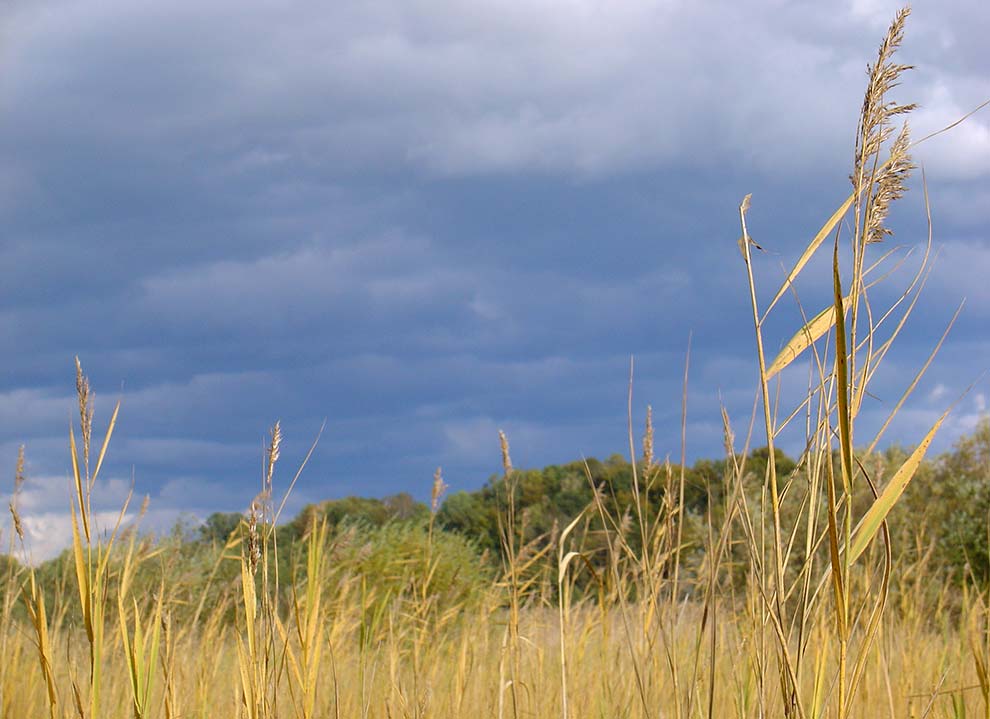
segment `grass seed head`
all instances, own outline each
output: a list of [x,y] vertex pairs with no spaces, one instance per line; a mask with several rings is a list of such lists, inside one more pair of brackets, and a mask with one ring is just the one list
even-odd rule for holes
[[654,447],[654,430],[652,420],[652,407],[648,405],[646,414],[645,431],[643,439],[643,460],[646,471],[651,469],[655,466]]
[[20,445],[18,449],[17,462],[16,460],[14,483],[14,495],[16,496],[20,491],[25,480],[24,467],[25,469],[25,449],[24,445]]
[[504,431],[500,430],[498,432],[502,457],[503,468],[506,475],[511,474],[513,468],[510,454],[508,441]]
[[726,457],[730,458],[735,456],[735,448],[734,450],[735,436],[727,410],[722,406],[721,413],[723,424],[723,445]]
[[262,557],[260,535],[258,529],[258,525],[259,519],[263,519],[263,511],[265,500],[265,493],[261,493],[253,500],[249,509],[247,522],[248,528],[248,534],[245,546],[250,568],[252,575],[256,573],[258,565]]
[[434,515],[438,512],[442,496],[449,487],[444,481],[442,477],[442,470],[439,466],[434,473],[433,482],[431,493],[431,511]]
[[15,532],[23,543],[25,535],[21,518],[17,509],[17,499],[25,480],[24,468],[25,466],[25,448],[22,444],[18,449],[17,459],[15,468],[14,487],[9,506]]
[[20,515],[13,500],[9,504],[9,510],[11,514],[14,528],[17,535],[22,542],[24,541],[25,535]]
[[895,116],[908,113],[917,108],[915,104],[900,104],[886,101],[886,94],[899,84],[899,75],[914,66],[895,63],[892,59],[903,39],[904,25],[911,9],[905,8],[897,13],[880,47],[876,63],[867,67],[869,78],[859,121],[854,173],[851,179],[855,187],[861,187],[864,178],[869,176],[873,162],[892,132],[890,122]]
[[885,169],[877,178],[871,199],[868,225],[866,234],[867,242],[873,243],[882,241],[885,236],[894,234],[882,224],[888,215],[890,204],[903,196],[906,189],[906,181],[915,167],[908,151],[910,143],[909,127],[906,121],[891,147],[889,162]]
[[280,456],[280,445],[282,440],[282,436],[280,426],[280,421],[276,421],[275,425],[271,428],[271,438],[267,453],[266,490],[270,491],[273,477],[274,467]]
[[77,355],[75,359],[76,371],[76,383],[77,395],[80,417],[80,424],[83,442],[84,458],[88,467],[92,432],[92,424],[94,411],[93,406],[93,399],[88,379],[83,373],[80,360]]

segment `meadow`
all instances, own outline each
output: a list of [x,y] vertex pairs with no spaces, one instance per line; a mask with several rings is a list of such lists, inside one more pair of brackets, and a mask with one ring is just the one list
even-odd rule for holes
[[[73,547],[44,568],[28,565],[16,492],[23,480],[23,454],[17,464],[8,555],[0,564],[0,719],[133,717],[372,718],[797,717],[990,717],[990,609],[985,568],[990,523],[949,567],[951,534],[930,540],[939,509],[928,494],[913,498],[915,476],[933,471],[926,454],[946,414],[908,450],[880,449],[886,432],[936,356],[940,340],[879,427],[856,431],[870,387],[920,298],[930,266],[932,236],[903,287],[879,293],[902,273],[903,253],[889,245],[885,223],[890,207],[906,190],[914,144],[901,118],[914,108],[887,99],[906,67],[895,62],[908,12],[894,19],[870,70],[853,149],[849,196],[820,227],[773,295],[758,286],[745,197],[739,209],[741,270],[747,275],[759,389],[754,414],[740,426],[723,411],[725,455],[698,484],[685,465],[656,459],[651,418],[638,430],[630,397],[628,474],[622,483],[608,481],[589,463],[567,477],[586,499],[566,517],[535,529],[525,473],[513,468],[508,437],[499,435],[504,466],[489,488],[492,547],[450,526],[453,508],[440,470],[434,478],[431,504],[411,516],[373,524],[335,520],[315,509],[285,523],[284,498],[305,468],[281,480],[280,427],[273,426],[259,493],[239,522],[209,539],[155,538],[138,532],[141,510],[125,505],[112,532],[96,528],[93,495],[116,426],[117,409],[95,433],[90,386],[77,359],[78,425],[71,432]],[[800,276],[827,254],[832,301],[805,313],[796,291]],[[796,301],[806,321],[787,338],[764,336],[781,307]],[[785,463],[775,444],[798,427],[805,440],[799,458]],[[799,366],[810,380],[796,393],[779,381]],[[990,444],[970,443],[959,450],[986,451]],[[757,463],[752,446],[766,449]]]

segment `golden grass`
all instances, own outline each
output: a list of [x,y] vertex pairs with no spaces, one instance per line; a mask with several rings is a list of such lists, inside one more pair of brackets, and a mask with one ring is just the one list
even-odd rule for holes
[[[894,62],[908,12],[896,16],[871,69],[855,142],[851,193],[815,235],[769,303],[761,307],[745,200],[738,208],[761,388],[756,413],[770,454],[765,477],[753,479],[744,464],[751,435],[740,453],[728,413],[723,410],[726,461],[719,508],[700,518],[686,515],[683,451],[680,470],[655,461],[651,410],[647,412],[641,463],[636,464],[630,378],[629,429],[633,493],[631,506],[618,506],[608,486],[592,484],[594,500],[565,526],[533,541],[516,509],[517,482],[505,433],[499,433],[503,462],[498,520],[503,570],[474,600],[441,601],[436,588],[439,560],[434,523],[446,485],[438,468],[433,483],[425,551],[401,590],[381,596],[369,578],[333,561],[329,527],[314,520],[297,560],[280,568],[275,526],[285,502],[275,506],[274,483],[282,436],[278,423],[272,430],[260,489],[243,523],[220,551],[201,597],[184,597],[163,578],[152,594],[133,592],[135,576],[153,565],[160,549],[120,530],[127,506],[108,537],[93,527],[92,495],[118,416],[115,408],[91,473],[93,414],[90,386],[77,359],[80,439],[69,431],[73,473],[71,579],[81,619],[70,623],[70,599],[57,587],[41,586],[33,568],[8,565],[0,585],[0,718],[298,717],[493,718],[673,717],[962,717],[970,706],[990,718],[990,599],[972,589],[957,603],[929,586],[941,576],[920,551],[914,565],[894,562],[888,519],[944,419],[944,414],[889,476],[873,476],[863,464],[890,422],[885,422],[864,452],[856,451],[857,421],[872,378],[917,302],[929,258],[890,307],[873,308],[869,291],[886,276],[893,252],[871,260],[871,246],[890,234],[884,223],[912,168],[907,125],[895,133],[891,121],[913,109],[885,98],[907,67]],[[792,334],[772,360],[766,354],[768,320],[828,238],[832,237],[832,302]],[[795,471],[779,473],[774,447],[784,428],[804,417],[806,444]],[[771,384],[804,356],[812,378],[807,391],[789,399]],[[24,546],[16,495],[23,477],[23,454],[16,473],[10,553]],[[236,582],[211,595],[211,585],[225,563],[238,566]],[[842,221],[853,210],[849,242],[841,240]],[[685,540],[688,523],[701,527],[693,547]],[[918,384],[915,377],[892,412],[891,418]]]
[[[680,703],[684,716],[747,717],[785,715],[780,692],[759,689],[777,680],[774,666],[760,663],[760,609],[741,601],[739,606],[723,606],[706,620],[715,627],[711,641],[698,644],[698,627],[706,621],[702,607],[691,603],[679,605],[666,636],[683,680],[679,697],[671,680],[667,648],[656,646],[639,621],[628,635],[618,614],[584,603],[568,609],[566,635],[560,633],[560,617],[553,610],[528,607],[520,616],[519,688],[514,705],[521,716],[562,717],[566,709],[572,717],[672,716]],[[280,673],[269,716],[362,717],[496,717],[500,701],[499,668],[504,659],[504,613],[489,606],[457,618],[422,642],[417,627],[399,606],[391,608],[368,646],[360,639],[360,602],[313,604],[312,621],[305,616],[307,597],[300,597],[300,614],[292,613],[273,660]],[[848,711],[857,716],[919,717],[935,692],[932,717],[952,716],[952,701],[964,697],[971,710],[983,710],[979,665],[974,659],[985,635],[965,627],[982,616],[975,606],[954,631],[939,631],[927,622],[916,624],[899,618],[885,620]],[[160,668],[149,698],[150,716],[199,717],[247,716],[235,638],[229,630],[206,627],[180,637],[168,661],[171,689],[168,706]],[[9,680],[3,711],[6,718],[49,715],[45,682],[30,663],[36,647],[27,634],[14,633],[6,658],[19,675]],[[106,645],[102,717],[138,717],[125,649],[119,639]],[[817,667],[801,676],[800,693],[812,703],[825,704],[836,689],[830,663],[836,658],[826,639],[831,631],[827,623],[810,627]],[[75,666],[86,666],[85,636],[63,627],[52,638],[58,655],[52,682],[58,688],[70,687]],[[639,620],[649,612],[646,605],[630,604],[626,610]],[[562,682],[561,653],[566,657],[567,683]],[[56,716],[75,716],[71,707]]]

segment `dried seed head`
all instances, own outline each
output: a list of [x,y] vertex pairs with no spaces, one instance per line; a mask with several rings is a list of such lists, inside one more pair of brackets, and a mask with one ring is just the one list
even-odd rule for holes
[[629,507],[627,507],[622,516],[618,526],[618,532],[620,537],[626,537],[632,527],[632,515]]
[[[673,487],[673,468],[668,454],[664,459],[663,473],[668,490]],[[665,491],[663,496],[665,504],[667,505],[668,512],[672,511],[676,498],[676,492],[672,491]]]
[[76,386],[80,417],[80,425],[81,429],[85,464],[88,469],[92,433],[93,407],[93,401],[88,379],[83,373],[80,360],[77,355],[75,359],[76,369]]
[[16,460],[14,483],[14,494],[15,498],[20,491],[25,480],[24,470],[25,466],[25,449],[24,445],[20,445],[18,449],[17,462]]
[[[887,186],[882,190],[878,187],[870,191],[872,205],[877,201],[873,196],[880,195],[886,198],[879,206],[880,212],[867,211],[869,215],[878,215],[880,223],[886,215],[887,204],[901,195],[896,193],[897,181],[903,193],[903,182],[912,166],[907,155],[906,129],[902,130],[901,135],[895,143],[896,147],[904,137],[903,146],[892,149],[891,164],[879,177],[871,178],[872,169],[879,165],[878,157],[882,147],[889,139],[892,133],[891,121],[895,116],[908,113],[917,108],[915,104],[900,105],[886,100],[886,94],[899,84],[899,75],[913,66],[894,63],[892,59],[903,39],[904,25],[910,9],[905,7],[897,14],[880,47],[876,63],[867,67],[869,78],[860,117],[855,152],[854,172],[850,179],[857,191],[863,192],[871,180],[880,185],[886,176]],[[865,239],[869,242],[879,241],[886,234],[875,221],[868,216]],[[899,166],[894,168],[896,159],[900,161]]]
[[14,501],[12,500],[9,504],[9,510],[12,517],[14,529],[19,538],[23,543],[25,536],[25,534],[20,516],[18,512]]
[[505,434],[501,429],[498,432],[500,443],[503,467],[505,474],[508,475],[513,471],[512,463],[509,451],[509,444]]
[[735,438],[727,411],[723,405],[721,411],[723,426],[723,444],[727,459],[735,456],[734,443]]
[[880,242],[885,236],[894,234],[882,224],[888,215],[890,204],[903,196],[906,189],[906,182],[915,166],[908,152],[909,144],[909,125],[905,122],[898,136],[891,147],[889,161],[884,170],[876,179],[868,208],[866,232],[866,242],[871,243]]
[[652,420],[652,407],[648,405],[646,415],[645,430],[643,440],[643,460],[645,468],[648,472],[655,466],[654,449],[654,430]]
[[258,565],[261,559],[261,545],[258,527],[259,519],[263,519],[264,493],[262,493],[253,500],[249,509],[247,522],[248,528],[248,535],[246,539],[245,548],[252,576],[256,573]]
[[441,497],[449,487],[444,481],[442,477],[442,471],[439,466],[434,473],[431,495],[431,512],[435,515],[439,509]]
[[14,487],[12,496],[9,505],[9,510],[11,514],[15,532],[22,542],[25,534],[19,513],[17,509],[17,503],[18,497],[25,480],[24,470],[25,462],[25,449],[23,444],[18,449],[18,453],[15,468]]
[[274,467],[280,456],[280,445],[282,440],[282,436],[280,426],[280,421],[276,421],[275,425],[271,428],[271,438],[267,453],[266,490],[270,491],[271,489]]

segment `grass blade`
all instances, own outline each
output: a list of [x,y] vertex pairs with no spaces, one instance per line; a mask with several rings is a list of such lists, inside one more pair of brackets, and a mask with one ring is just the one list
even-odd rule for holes
[[791,285],[807,263],[819,248],[825,238],[829,236],[851,207],[855,199],[855,193],[852,193],[825,223],[804,251],[790,272],[773,299],[764,312],[762,321],[765,321],[771,311]]
[[889,481],[880,496],[873,504],[864,516],[851,543],[848,561],[851,564],[856,561],[870,543],[883,522],[910,482],[924,457],[937,432],[948,415],[948,409],[935,423],[918,446],[905,461]]
[[[767,370],[767,379],[769,380],[789,365],[812,344],[832,329],[836,321],[836,305],[832,304],[813,318],[795,334],[778,354]],[[851,298],[847,296],[842,301],[844,310],[848,310],[851,303]]]

